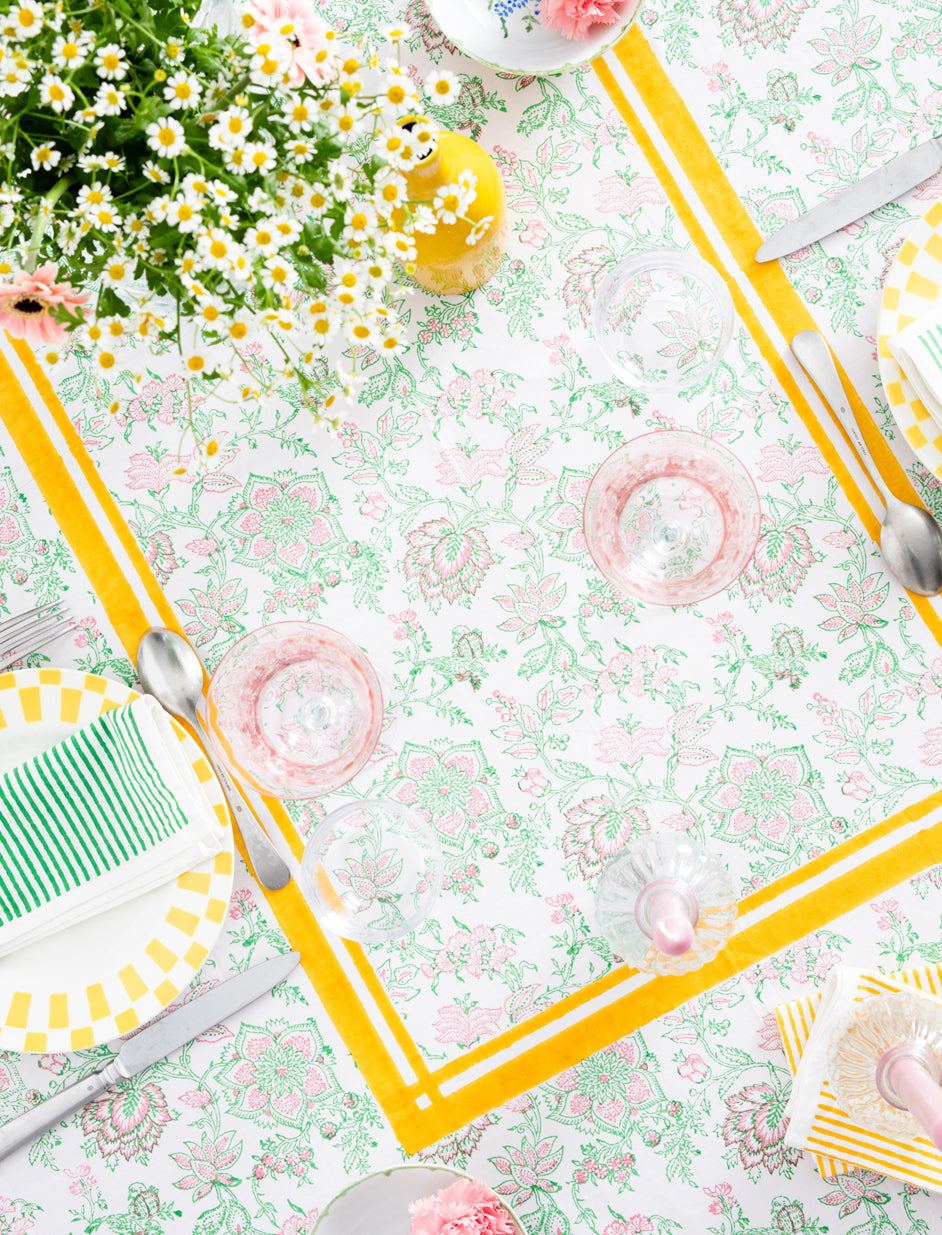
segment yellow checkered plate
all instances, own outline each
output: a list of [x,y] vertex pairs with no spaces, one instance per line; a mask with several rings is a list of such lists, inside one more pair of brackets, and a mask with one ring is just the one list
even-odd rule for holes
[[[0,959],[0,1049],[36,1052],[76,1050],[114,1039],[152,1018],[191,982],[221,932],[231,890],[234,865],[229,815],[221,790],[198,745],[173,721],[176,730],[212,804],[227,830],[228,848],[171,883]],[[102,677],[70,670],[39,669],[0,674],[0,772],[13,767],[59,741],[105,711],[138,697],[128,686]]]
[[890,269],[885,285],[878,318],[879,354],[879,371],[894,419],[919,459],[930,472],[942,477],[942,428],[935,423],[907,380],[889,350],[886,342],[912,321],[933,309],[942,294],[942,200],[932,204],[911,230]]

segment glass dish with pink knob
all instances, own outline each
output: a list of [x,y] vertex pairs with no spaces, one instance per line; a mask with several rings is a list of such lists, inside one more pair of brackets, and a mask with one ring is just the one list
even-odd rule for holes
[[722,590],[739,576],[755,550],[761,523],[761,510],[755,484],[739,460],[723,445],[696,432],[664,430],[639,436],[617,449],[600,467],[589,486],[584,507],[584,535],[591,555],[601,573],[627,595],[651,604],[676,605],[695,603]]
[[325,626],[300,621],[269,624],[244,636],[224,655],[211,679],[207,699],[208,730],[223,759],[248,783],[263,792],[282,799],[301,799],[325,795],[350,781],[365,764],[378,741],[383,719],[382,693],[377,674],[363,652],[344,635]]

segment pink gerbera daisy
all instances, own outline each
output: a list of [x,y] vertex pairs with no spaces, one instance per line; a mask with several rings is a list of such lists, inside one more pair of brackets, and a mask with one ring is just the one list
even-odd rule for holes
[[312,0],[250,0],[246,14],[253,20],[248,33],[256,42],[270,40],[283,52],[291,85],[300,86],[305,79],[316,81],[325,80],[329,71],[328,62],[323,54],[327,46],[326,36],[328,28],[315,11]]
[[585,39],[592,31],[592,27],[598,25],[613,25],[621,19],[627,0],[541,0],[539,14],[542,23],[549,28],[558,30],[566,37],[573,39]]
[[88,294],[78,292],[68,283],[54,283],[59,268],[50,262],[33,272],[18,271],[9,282],[0,284],[0,328],[4,328],[13,337],[24,338],[31,344],[60,344],[67,338],[68,330],[54,318],[53,311],[61,306],[71,311],[82,309],[88,299]]

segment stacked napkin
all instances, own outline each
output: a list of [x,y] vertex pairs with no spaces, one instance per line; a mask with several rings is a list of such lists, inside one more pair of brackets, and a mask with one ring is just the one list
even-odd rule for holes
[[831,973],[823,992],[778,1006],[775,1011],[794,1082],[785,1114],[790,1121],[784,1140],[789,1146],[814,1153],[821,1176],[828,1178],[862,1167],[942,1193],[942,1157],[927,1138],[896,1140],[859,1127],[840,1107],[827,1080],[827,1057],[832,1035],[842,1023],[853,1002],[914,987],[920,996],[942,1005],[942,968],[932,965],[891,976],[838,965]]
[[144,695],[126,706],[106,712],[90,725],[0,777],[0,957],[170,881],[222,849],[225,832],[192,767],[167,716],[154,699]]
[[918,317],[896,335],[888,340],[888,347],[919,399],[935,422],[942,427],[942,309]]

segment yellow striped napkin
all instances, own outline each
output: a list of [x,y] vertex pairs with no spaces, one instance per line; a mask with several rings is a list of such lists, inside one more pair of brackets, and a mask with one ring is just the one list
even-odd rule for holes
[[[913,987],[934,1002],[942,1003],[942,965],[927,965],[890,976],[842,967],[833,971],[826,990],[776,1007],[775,1012],[789,1065],[797,1081],[786,1113],[791,1117],[785,1143],[814,1154],[818,1170],[828,1180],[861,1166],[933,1191],[942,1192],[942,1157],[928,1139],[896,1140],[865,1130],[853,1122],[839,1106],[827,1081],[825,1062],[832,1028],[841,1022],[849,1003]],[[809,1044],[816,1018],[825,1032]],[[797,1076],[803,1056],[807,1056],[801,1078]]]

